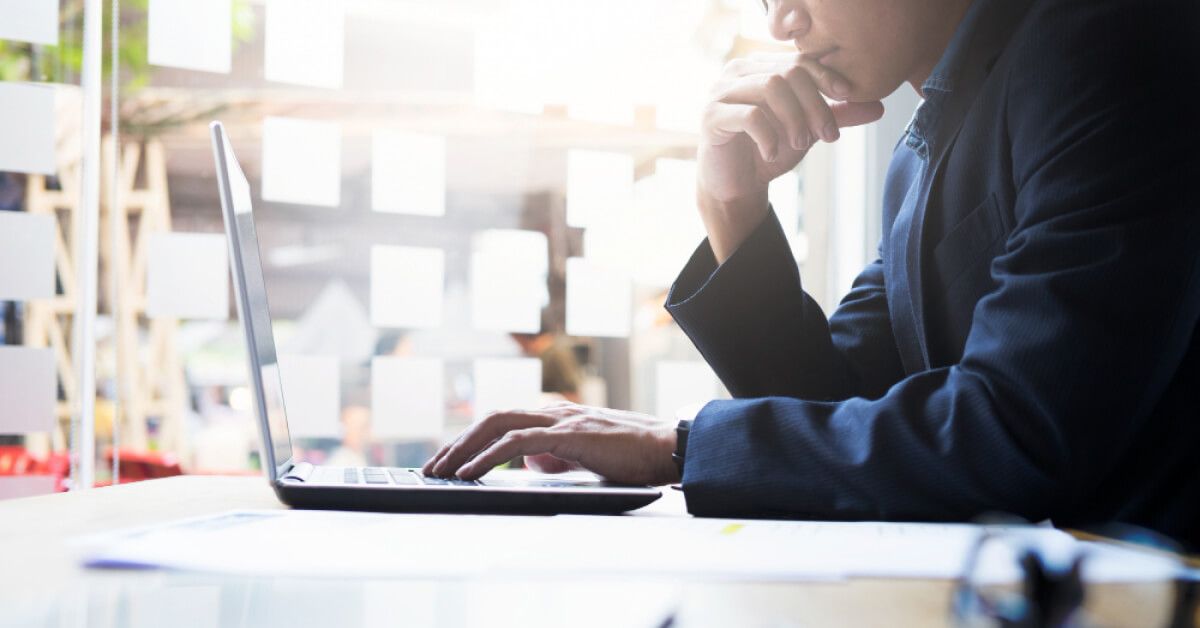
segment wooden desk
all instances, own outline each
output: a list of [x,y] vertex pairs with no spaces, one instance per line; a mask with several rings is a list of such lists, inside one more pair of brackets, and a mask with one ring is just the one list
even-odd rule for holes
[[[674,609],[678,626],[946,626],[951,585],[948,581],[854,580],[842,583],[760,584],[680,583],[649,579],[554,581],[519,579],[468,581],[332,581],[308,578],[259,579],[140,571],[92,571],[79,568],[69,542],[75,536],[242,508],[261,509],[281,507],[262,478],[184,476],[89,491],[0,502],[0,626],[154,626],[373,625],[402,626],[599,626],[656,625]],[[1158,593],[1145,586],[1111,585],[1091,591],[1088,607],[1110,625],[1136,626],[1161,624]],[[682,516],[684,503],[677,491],[670,492],[640,515]]]

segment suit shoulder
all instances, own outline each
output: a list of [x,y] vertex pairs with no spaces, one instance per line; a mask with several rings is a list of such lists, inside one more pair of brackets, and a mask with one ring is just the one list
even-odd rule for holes
[[1200,90],[1200,2],[1194,0],[1037,0],[1011,40],[1004,67],[1010,128],[1019,131],[1022,126],[1056,134],[1065,128],[1095,128],[1105,121],[1120,121],[1124,129],[1114,128],[1112,132],[1131,139],[1159,134],[1164,126],[1191,134],[1200,133],[1200,122],[1192,111],[1190,99],[1175,96]]
[[1200,77],[1200,3],[1195,0],[1036,0],[1013,38],[1010,70],[1014,75],[1043,80],[1056,80],[1064,84],[1079,83],[1122,89],[1163,81],[1195,83]]

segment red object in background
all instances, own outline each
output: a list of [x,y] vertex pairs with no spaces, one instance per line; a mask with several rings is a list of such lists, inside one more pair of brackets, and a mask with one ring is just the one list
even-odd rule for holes
[[[175,455],[171,454],[155,452],[139,452],[128,450],[119,450],[119,483],[123,484],[151,479],[182,475],[183,473],[179,460]],[[113,452],[111,448],[105,451],[104,461],[111,468],[113,457]]]
[[55,453],[44,459],[34,457],[22,446],[0,446],[0,476],[47,475],[54,477],[55,492],[62,492],[66,490],[65,483],[70,467],[70,463],[68,455],[64,453]]
[[26,475],[36,473],[42,461],[32,457],[22,446],[0,446],[0,475]]
[[[70,459],[67,453],[54,453],[44,459],[34,457],[25,448],[18,446],[0,446],[0,476],[48,475],[54,477],[55,491],[61,492],[66,490],[66,481],[70,471]],[[120,483],[127,483],[151,479],[175,476],[184,474],[176,455],[153,452],[140,452],[120,450]],[[111,469],[112,459],[112,451],[110,447],[105,453],[104,460]],[[110,482],[98,482],[95,486],[108,486]]]

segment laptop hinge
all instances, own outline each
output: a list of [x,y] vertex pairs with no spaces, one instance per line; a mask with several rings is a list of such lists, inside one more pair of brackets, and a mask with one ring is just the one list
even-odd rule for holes
[[311,474],[314,467],[309,463],[305,462],[301,462],[292,466],[279,480],[284,481],[305,482]]

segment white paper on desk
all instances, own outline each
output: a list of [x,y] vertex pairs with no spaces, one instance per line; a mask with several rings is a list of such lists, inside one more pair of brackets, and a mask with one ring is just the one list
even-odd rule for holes
[[178,318],[216,320],[226,320],[229,315],[229,283],[228,256],[225,237],[221,234],[172,232],[152,234],[148,243],[146,288],[147,292],[146,315],[151,318]]
[[19,301],[54,297],[55,292],[55,247],[54,232],[57,222],[53,215],[0,211],[0,301],[10,300]]
[[232,0],[151,0],[148,9],[148,60],[150,64],[217,73],[228,73],[231,68],[232,30]]
[[[736,551],[752,555],[778,553],[783,561],[810,561],[839,566],[848,577],[940,579],[952,579],[962,575],[968,553],[984,530],[981,526],[964,524],[847,522],[752,521],[743,523],[729,536],[736,539]],[[1015,582],[1020,579],[1016,549],[1022,547],[1037,547],[1047,556],[1071,556],[1073,551],[1084,550],[1092,556],[1084,564],[1084,578],[1094,582],[1135,582],[1161,579],[1169,562],[1157,557],[1111,546],[1080,542],[1064,532],[1050,527],[1013,526],[994,530],[1014,539],[1021,539],[1020,543],[990,543],[980,560],[976,573],[980,581],[995,583]]]
[[[982,530],[979,526],[948,524],[839,523],[624,516],[570,516],[542,517],[372,514],[299,511],[236,511],[230,513],[89,539],[84,564],[101,567],[142,566],[231,573],[363,577],[449,577],[526,574],[552,578],[565,575],[666,577],[676,579],[771,581],[827,580],[848,577],[925,578],[946,579],[960,576],[966,553]],[[1090,543],[1078,543],[1061,531],[1048,528],[1024,528],[1023,538],[1040,546],[1071,543],[1094,552],[1094,567],[1083,572],[1090,581],[1134,582],[1161,579],[1167,560],[1110,546],[1097,549]],[[1015,553],[986,553],[980,572],[986,579],[999,582],[1016,580]]]
[[52,85],[9,82],[0,82],[0,108],[4,113],[0,118],[0,171],[52,175],[56,173],[55,143],[57,126],[56,113],[56,88]]
[[0,434],[23,434],[33,432],[48,432],[54,429],[56,422],[57,381],[53,349],[16,346],[0,346]]
[[797,580],[837,578],[837,567],[805,563],[785,564],[768,556],[758,563],[726,550],[719,542],[728,523],[721,520],[620,517],[538,517],[345,513],[305,511],[237,511],[224,514],[84,540],[84,564],[93,567],[145,567],[242,574],[372,578],[383,577],[459,578],[472,576],[526,574],[547,577],[578,575],[602,577],[640,576],[703,579]]
[[293,118],[267,117],[263,124],[262,147],[262,199],[270,201],[330,207],[337,207],[340,203],[341,173],[341,127],[338,123]]
[[0,5],[0,39],[14,40],[47,45],[57,45],[59,32],[59,0],[4,0]]
[[342,87],[344,67],[345,0],[267,0],[264,33],[264,76],[271,81],[337,89]]
[[520,517],[405,515],[304,511],[235,511],[229,513],[83,540],[84,547],[100,547],[98,551],[85,551],[85,565],[96,567],[155,567],[178,570],[240,574],[375,578],[391,576],[458,577],[483,573],[491,561],[512,551],[504,542],[505,537],[522,528]]
[[126,598],[126,625],[130,628],[152,628],[166,626],[183,628],[221,625],[220,616],[222,587],[214,584],[203,585],[199,584],[188,586],[130,587],[124,594]]

